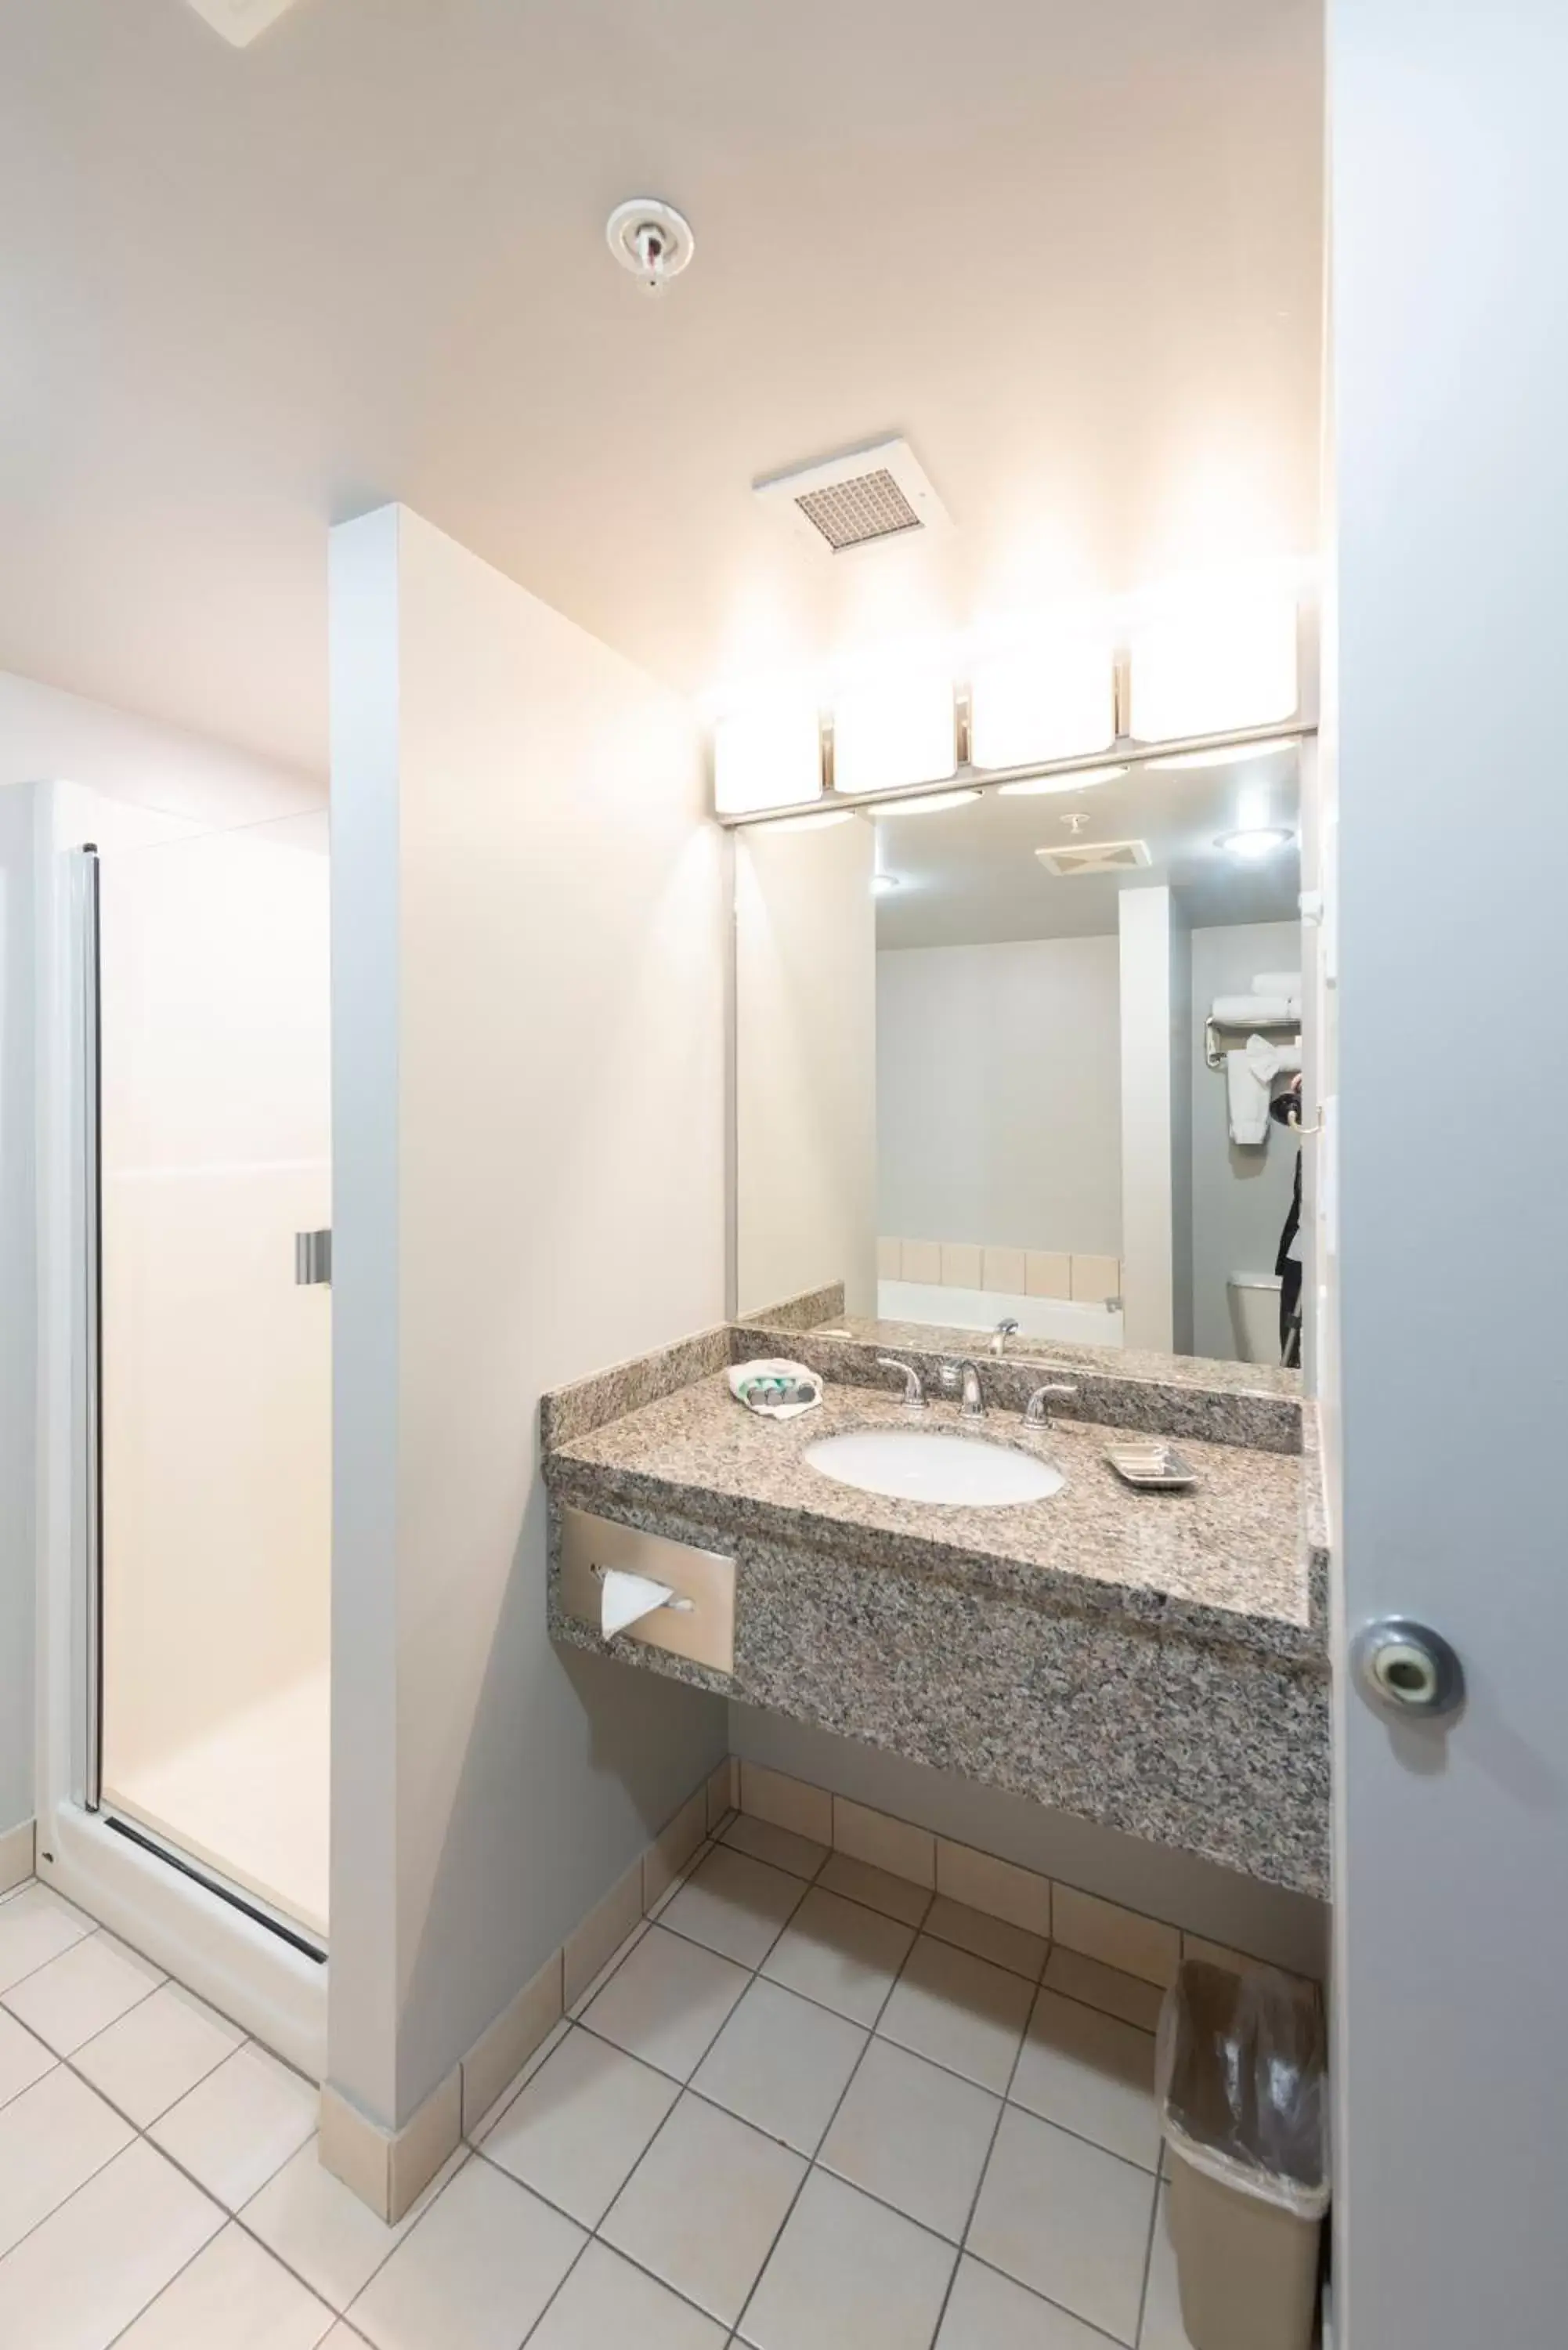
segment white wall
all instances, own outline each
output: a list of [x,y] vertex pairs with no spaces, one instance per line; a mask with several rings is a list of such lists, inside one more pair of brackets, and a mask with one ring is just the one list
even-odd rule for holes
[[1272,1273],[1293,1189],[1296,1146],[1282,1129],[1271,1124],[1267,1142],[1260,1149],[1235,1145],[1230,1140],[1226,1073],[1208,1068],[1204,1055],[1204,1024],[1216,995],[1248,992],[1254,973],[1302,968],[1302,926],[1290,922],[1202,928],[1191,932],[1191,1046],[1187,1088],[1190,1107],[1195,1354],[1210,1357],[1239,1358],[1226,1289],[1227,1276],[1237,1271]]
[[877,1067],[879,1230],[890,1237],[1116,1256],[1122,1242],[1117,941],[1109,936],[885,951],[877,957]]
[[1436,1626],[1464,1659],[1469,1700],[1449,1731],[1386,1727],[1339,1679],[1336,1752],[1336,2291],[1342,2350],[1544,2350],[1564,2339],[1565,2263],[1558,2185],[1568,2168],[1562,1955],[1568,1865],[1568,1610],[1563,1474],[1568,1265],[1561,1243],[1568,1111],[1559,1019],[1568,972],[1562,884],[1568,837],[1561,755],[1541,756],[1563,667],[1563,550],[1568,509],[1568,308],[1562,299],[1563,222],[1568,216],[1568,16],[1558,0],[1334,0],[1329,50],[1337,492],[1339,938],[1341,1571],[1334,1646],[1367,1617],[1406,1611]]
[[545,1629],[545,1503],[536,1464],[539,1392],[722,1317],[722,971],[719,840],[708,820],[698,738],[684,706],[596,640],[410,514],[389,506],[334,532],[332,548],[335,1263],[334,1775],[330,2073],[337,2086],[382,2125],[405,2121],[725,1749],[724,1707],[691,1690],[553,1648]]
[[229,827],[266,820],[321,806],[326,793],[320,777],[269,764],[216,741],[168,726],[6,671],[0,671],[0,784],[67,779],[115,798],[206,824]]
[[873,827],[856,821],[805,833],[758,826],[734,834],[736,1222],[737,1312],[748,1315],[838,1281],[846,1284],[846,1311],[872,1315],[876,1310],[876,980]]
[[36,1234],[34,1056],[35,1002],[34,935],[35,795],[25,786],[0,787],[0,1835],[34,1816],[34,1590],[37,1427],[35,1402],[38,1301]]

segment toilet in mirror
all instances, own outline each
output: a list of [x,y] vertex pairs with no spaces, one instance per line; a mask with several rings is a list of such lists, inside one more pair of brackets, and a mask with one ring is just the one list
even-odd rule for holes
[[1029,772],[981,766],[959,702],[956,755],[935,783],[888,795],[829,790],[803,812],[737,824],[734,834],[734,1306],[745,1317],[843,1280],[846,1326],[898,1343],[1047,1357],[1083,1348],[1189,1357],[1255,1368],[1259,1383],[1293,1388],[1300,1378],[1309,1221],[1302,1217],[1303,1019],[1310,1011],[1301,904],[1303,795],[1315,746],[1308,725],[1167,751],[1114,734],[1109,755]]

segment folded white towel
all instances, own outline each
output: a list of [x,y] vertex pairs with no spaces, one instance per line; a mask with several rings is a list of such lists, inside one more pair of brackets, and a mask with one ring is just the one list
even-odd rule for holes
[[1281,996],[1299,1000],[1303,991],[1303,973],[1297,971],[1289,972],[1268,972],[1252,976],[1251,983],[1251,991],[1258,995],[1269,997]]
[[1211,1016],[1220,1026],[1256,1027],[1294,1024],[1300,1019],[1300,1000],[1283,994],[1272,995],[1258,994],[1219,996],[1214,999]]
[[1226,1053],[1229,1127],[1231,1140],[1241,1147],[1259,1147],[1267,1143],[1270,1106],[1274,1078],[1301,1068],[1300,1046],[1276,1046],[1261,1035],[1252,1035],[1244,1046]]
[[1299,1042],[1292,1045],[1275,1044],[1259,1035],[1249,1035],[1244,1050],[1253,1073],[1270,1085],[1279,1075],[1298,1073],[1302,1066],[1302,1053]]

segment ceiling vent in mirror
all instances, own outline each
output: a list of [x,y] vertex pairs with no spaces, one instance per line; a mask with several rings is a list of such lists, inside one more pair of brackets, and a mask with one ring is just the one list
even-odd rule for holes
[[909,539],[950,526],[950,519],[907,441],[897,437],[754,482],[755,496],[784,513],[798,535],[823,553],[835,556]]
[[1061,878],[1118,873],[1149,867],[1152,861],[1147,845],[1141,840],[1109,842],[1087,842],[1036,850],[1035,854],[1048,871]]
[[190,0],[190,5],[234,47],[246,47],[294,5],[296,0]]

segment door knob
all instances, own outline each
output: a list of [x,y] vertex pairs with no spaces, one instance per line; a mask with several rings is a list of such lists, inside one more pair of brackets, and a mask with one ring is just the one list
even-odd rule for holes
[[1465,1678],[1459,1659],[1449,1644],[1436,1631],[1407,1617],[1388,1617],[1366,1624],[1352,1644],[1351,1663],[1358,1688],[1368,1703],[1392,1720],[1433,1719],[1449,1715],[1462,1703]]

